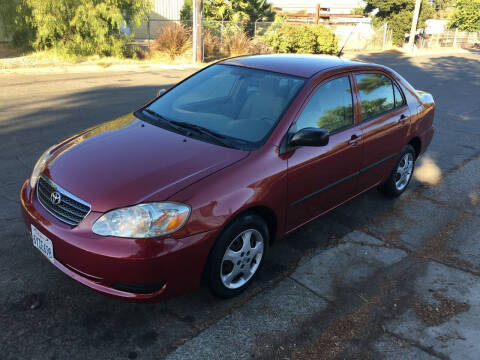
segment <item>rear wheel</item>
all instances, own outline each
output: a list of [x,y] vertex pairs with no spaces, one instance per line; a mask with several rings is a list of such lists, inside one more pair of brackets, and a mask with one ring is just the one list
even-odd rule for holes
[[415,164],[415,151],[411,145],[407,145],[403,150],[389,177],[387,181],[379,187],[379,190],[385,195],[389,197],[398,197],[404,192],[408,185],[411,179],[413,172]]
[[234,220],[218,238],[211,251],[207,267],[207,279],[210,287],[214,294],[223,298],[229,298],[237,295],[243,291],[251,282],[259,270],[268,250],[269,240],[269,235],[267,226],[265,222],[260,216],[253,214],[249,214]]

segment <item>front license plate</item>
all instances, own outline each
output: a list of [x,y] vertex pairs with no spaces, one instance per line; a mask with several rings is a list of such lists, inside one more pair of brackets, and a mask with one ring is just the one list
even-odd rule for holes
[[31,232],[34,246],[53,263],[55,262],[53,248],[53,244],[51,240],[49,239],[43,234],[35,227],[31,224]]

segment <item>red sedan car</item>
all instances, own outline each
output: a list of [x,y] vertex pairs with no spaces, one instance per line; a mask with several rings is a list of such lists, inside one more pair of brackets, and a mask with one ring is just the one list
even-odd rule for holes
[[416,90],[396,72],[383,66],[342,60],[338,57],[294,55],[260,55],[228,59],[209,66],[179,83],[134,113],[83,131],[49,148],[39,159],[20,194],[24,219],[36,247],[59,269],[79,282],[105,294],[134,301],[154,301],[185,293],[199,286],[203,278],[217,296],[232,297],[246,288],[257,273],[273,242],[369,189],[377,187],[388,196],[399,196],[409,184],[416,159],[425,151],[433,136],[434,101],[430,94]]

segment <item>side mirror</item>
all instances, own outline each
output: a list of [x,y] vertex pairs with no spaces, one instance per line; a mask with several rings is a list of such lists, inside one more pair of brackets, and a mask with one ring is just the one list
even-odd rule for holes
[[327,145],[329,141],[329,133],[322,129],[314,128],[310,127],[308,128],[304,128],[295,133],[290,139],[289,145],[293,147],[300,146],[314,146],[318,147]]
[[167,90],[163,88],[164,89],[160,89],[157,93],[157,97],[162,96]]

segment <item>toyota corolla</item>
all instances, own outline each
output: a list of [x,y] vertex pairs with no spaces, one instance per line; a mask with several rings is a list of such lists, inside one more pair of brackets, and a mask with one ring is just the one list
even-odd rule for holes
[[388,197],[398,196],[404,192],[411,179],[416,159],[425,151],[433,136],[434,101],[430,94],[416,90],[396,72],[384,66],[348,61],[336,57],[296,55],[259,55],[227,59],[207,67],[184,80],[133,113],[86,130],[50,147],[38,160],[29,179],[25,181],[20,194],[23,216],[34,244],[54,266],[77,281],[104,294],[132,301],[152,301],[164,299],[191,291],[204,282],[220,297],[232,297],[244,290],[260,270],[270,247],[277,240],[360,194],[377,187]]

